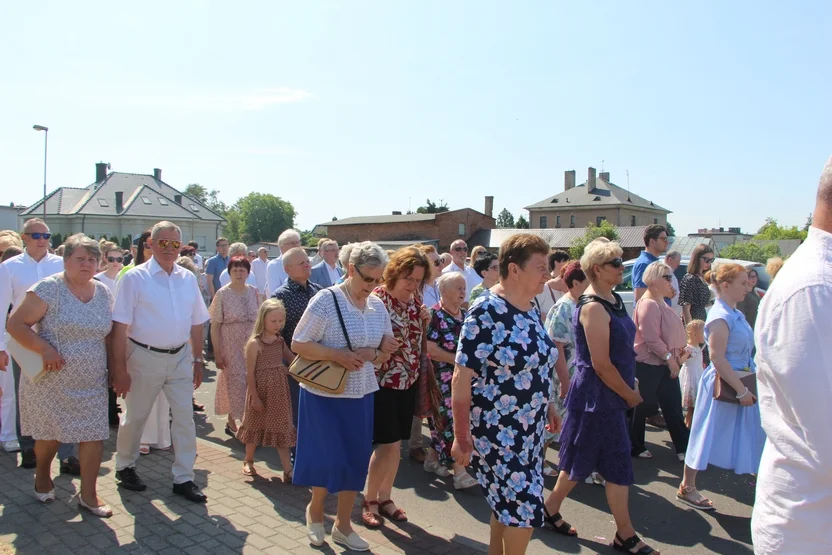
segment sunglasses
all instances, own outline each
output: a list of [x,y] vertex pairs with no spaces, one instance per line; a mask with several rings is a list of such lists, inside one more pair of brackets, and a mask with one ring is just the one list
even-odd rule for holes
[[363,280],[365,283],[379,285],[384,282],[382,278],[375,279],[364,275],[357,266],[354,266],[355,270]]
[[34,232],[36,233],[31,233],[25,234],[36,240],[45,239],[50,239],[52,235],[51,233],[46,233]]
[[465,247],[457,247],[453,249],[454,251],[459,252],[466,252],[468,251],[468,247],[467,246]]
[[111,257],[109,256],[106,258],[108,262],[113,263],[122,263],[124,258],[122,257]]
[[604,262],[603,265],[606,266],[608,265],[616,269],[621,268],[623,265],[623,259],[619,257],[613,259],[609,261]]
[[703,257],[702,256],[701,261],[709,264],[714,263],[712,262],[716,259],[713,257]]
[[672,283],[672,275],[668,274],[669,275],[662,275],[661,277],[667,281],[667,282]]
[[[441,260],[437,259],[438,260],[433,261],[433,265],[436,267],[439,267],[441,264]],[[2,256],[1,254],[0,256]]]
[[166,249],[171,248],[178,251],[182,245],[182,241],[174,240],[160,239],[156,241],[158,246],[162,249]]

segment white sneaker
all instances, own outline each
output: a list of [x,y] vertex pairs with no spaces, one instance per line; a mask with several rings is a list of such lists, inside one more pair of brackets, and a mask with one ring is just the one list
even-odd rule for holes
[[319,547],[324,545],[326,533],[323,523],[312,523],[309,512],[309,508],[307,505],[306,512],[306,516],[307,538],[313,546]]
[[7,441],[2,443],[3,450],[7,452],[19,452],[21,449],[18,440]]
[[370,547],[369,543],[362,538],[354,531],[348,537],[339,531],[336,526],[333,525],[332,532],[332,539],[334,543],[342,545],[353,551],[368,551]]

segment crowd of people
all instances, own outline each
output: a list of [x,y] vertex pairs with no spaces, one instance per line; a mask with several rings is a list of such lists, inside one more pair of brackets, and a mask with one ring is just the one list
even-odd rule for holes
[[[53,255],[47,223],[35,217],[25,222],[21,235],[0,231],[0,306],[10,309],[0,334],[2,445],[7,452],[21,451],[21,467],[35,469],[34,494],[43,504],[56,500],[50,465],[57,455],[61,472],[81,476],[79,507],[105,519],[114,513],[95,488],[109,425],[118,425],[115,479],[124,490],[147,489],[138,471],[140,455],[173,446],[172,492],[198,504],[208,500],[194,481],[196,446],[193,391],[202,381],[206,358],[219,369],[214,413],[225,418],[225,432],[246,446],[241,473],[257,476],[256,447],[276,448],[286,482],[311,489],[306,515],[307,538],[315,547],[325,544],[324,503],[328,493],[339,498],[330,540],[357,552],[370,549],[349,518],[361,491],[361,521],[367,529],[410,519],[393,498],[403,441],[428,474],[451,478],[455,490],[480,487],[491,510],[490,553],[525,554],[533,529],[546,526],[564,536],[578,536],[577,528],[565,520],[567,497],[579,481],[604,487],[615,528],[612,548],[626,553],[659,554],[639,537],[629,512],[629,490],[636,482],[633,464],[652,457],[645,438],[645,423],[660,410],[682,468],[676,500],[698,510],[714,510],[715,504],[697,489],[697,476],[711,465],[743,474],[760,474],[752,528],[758,553],[830,553],[832,538],[822,524],[832,512],[828,427],[830,400],[827,314],[832,305],[832,160],[822,176],[814,228],[760,303],[755,291],[756,273],[732,262],[717,264],[709,247],[698,247],[681,282],[674,275],[681,257],[667,250],[667,229],[649,225],[644,234],[645,249],[632,269],[636,304],[631,318],[616,290],[624,275],[623,251],[616,242],[596,238],[575,261],[534,234],[518,233],[505,240],[497,253],[472,251],[459,239],[442,255],[431,245],[412,245],[389,253],[370,241],[344,245],[322,238],[314,266],[294,229],[279,236],[279,258],[218,238],[215,255],[204,261],[174,223],[160,222],[137,237],[129,259],[116,244],[72,234]],[[336,390],[291,376],[300,362],[344,371]],[[546,464],[547,449],[558,450],[557,466]],[[546,496],[544,478],[557,479]],[[425,422],[430,431],[428,444],[422,437]]]

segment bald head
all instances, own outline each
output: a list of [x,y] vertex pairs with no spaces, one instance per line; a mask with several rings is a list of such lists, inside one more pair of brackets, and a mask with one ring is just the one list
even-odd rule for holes
[[308,258],[304,249],[300,247],[296,247],[289,250],[283,254],[284,265],[296,264]]
[[283,261],[284,269],[291,280],[301,284],[306,284],[311,274],[311,265],[304,249],[299,247],[288,250],[283,256]]

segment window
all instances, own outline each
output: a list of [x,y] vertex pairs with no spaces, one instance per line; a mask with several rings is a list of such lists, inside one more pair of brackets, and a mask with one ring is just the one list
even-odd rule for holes
[[600,226],[602,223],[602,222],[606,220],[606,217],[604,216],[597,216],[596,219],[596,226]]
[[572,215],[570,217],[570,227],[573,228],[575,227],[575,217],[576,216]]
[[631,219],[630,224],[632,226],[636,226],[637,224],[637,219],[635,215],[632,215],[630,221]]
[[108,207],[109,205],[107,200],[102,198],[97,198],[98,202],[101,207]]
[[539,221],[539,227],[542,229],[546,229],[548,226],[548,220],[547,216],[540,216]]
[[207,244],[207,237],[205,236],[195,236],[194,239],[198,244],[198,250],[200,251],[205,249],[205,245]]
[[194,212],[198,212],[200,210],[198,205],[194,204],[189,204],[190,209]]
[[624,271],[623,275],[622,282],[615,287],[615,291],[632,291],[632,275],[633,265],[629,264],[624,267]]
[[458,227],[458,235],[461,236],[465,236],[465,225],[464,223],[460,223]]
[[158,200],[160,204],[164,206],[168,206],[169,205],[168,200],[162,197],[158,197]]
[[151,199],[147,197],[143,196],[141,196],[141,199],[144,204],[148,205],[152,204]]
[[556,217],[556,228],[560,228],[561,226],[561,217],[562,216],[558,215]]
[[658,218],[654,218],[653,221],[654,224],[658,224]]

